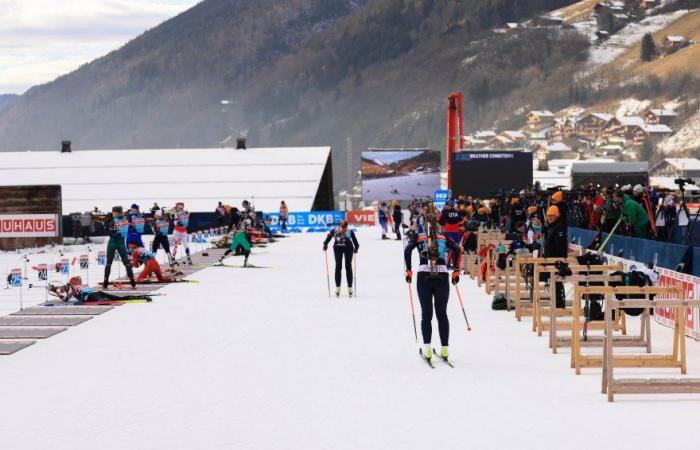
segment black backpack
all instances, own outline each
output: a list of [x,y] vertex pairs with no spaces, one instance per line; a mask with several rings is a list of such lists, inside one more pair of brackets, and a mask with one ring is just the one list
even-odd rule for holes
[[[611,286],[636,286],[641,287],[648,286],[652,286],[653,284],[650,279],[645,273],[638,271],[632,271],[628,273],[622,272],[616,272],[612,275],[618,275],[622,276],[622,282],[617,282],[611,283]],[[617,300],[645,299],[644,295],[625,294],[616,295]],[[645,308],[623,308],[623,311],[630,316],[638,316],[642,314]],[[656,295],[652,294],[648,296],[650,300],[654,300],[655,296]],[[653,314],[653,309],[651,309],[651,314]]]
[[491,306],[492,310],[507,310],[507,300],[506,296],[502,293],[499,293],[494,295]]

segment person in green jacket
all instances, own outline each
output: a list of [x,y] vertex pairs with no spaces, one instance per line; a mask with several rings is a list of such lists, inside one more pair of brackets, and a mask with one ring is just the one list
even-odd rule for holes
[[125,240],[128,233],[129,222],[123,213],[123,208],[120,206],[114,206],[111,214],[105,224],[105,228],[109,237],[106,254],[107,259],[104,271],[104,275],[103,288],[107,289],[109,284],[109,278],[115,253],[118,253],[121,261],[124,265],[132,287],[136,286],[133,272],[127,254]]
[[648,233],[649,218],[643,207],[638,203],[634,201],[626,194],[621,191],[617,191],[613,197],[613,201],[619,209],[622,216],[623,220],[633,227],[634,237],[641,238],[646,238]]

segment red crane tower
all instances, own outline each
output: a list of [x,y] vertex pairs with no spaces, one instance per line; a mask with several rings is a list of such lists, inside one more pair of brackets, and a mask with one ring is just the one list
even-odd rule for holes
[[459,150],[463,150],[463,97],[462,93],[456,92],[450,94],[448,98],[449,104],[447,114],[447,184],[448,191],[452,189],[451,158],[453,153]]

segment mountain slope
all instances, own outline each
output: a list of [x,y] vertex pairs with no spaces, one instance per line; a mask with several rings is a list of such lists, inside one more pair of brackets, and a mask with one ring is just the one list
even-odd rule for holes
[[[556,98],[585,59],[586,41],[568,30],[526,29],[509,35],[492,35],[490,28],[574,3],[569,0],[207,0],[111,53],[51,83],[30,89],[0,120],[0,150],[55,149],[61,139],[72,139],[75,148],[211,146],[231,135],[247,134],[250,145],[332,145],[337,149],[344,148],[346,135],[352,137],[356,149],[371,146],[442,146],[445,96],[452,90],[463,90],[467,95],[468,125],[476,127],[502,118],[527,102],[547,103],[550,94],[540,92],[551,84]],[[231,100],[223,109],[221,99]],[[340,183],[345,171],[339,170]]]
[[19,97],[18,95],[12,94],[4,94],[0,95],[0,114],[7,110],[14,105]]

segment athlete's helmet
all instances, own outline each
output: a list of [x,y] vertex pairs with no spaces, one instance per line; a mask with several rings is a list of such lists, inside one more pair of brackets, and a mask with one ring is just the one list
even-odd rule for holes
[[74,276],[69,279],[69,284],[72,285],[77,285],[82,284],[82,281],[80,276]]

